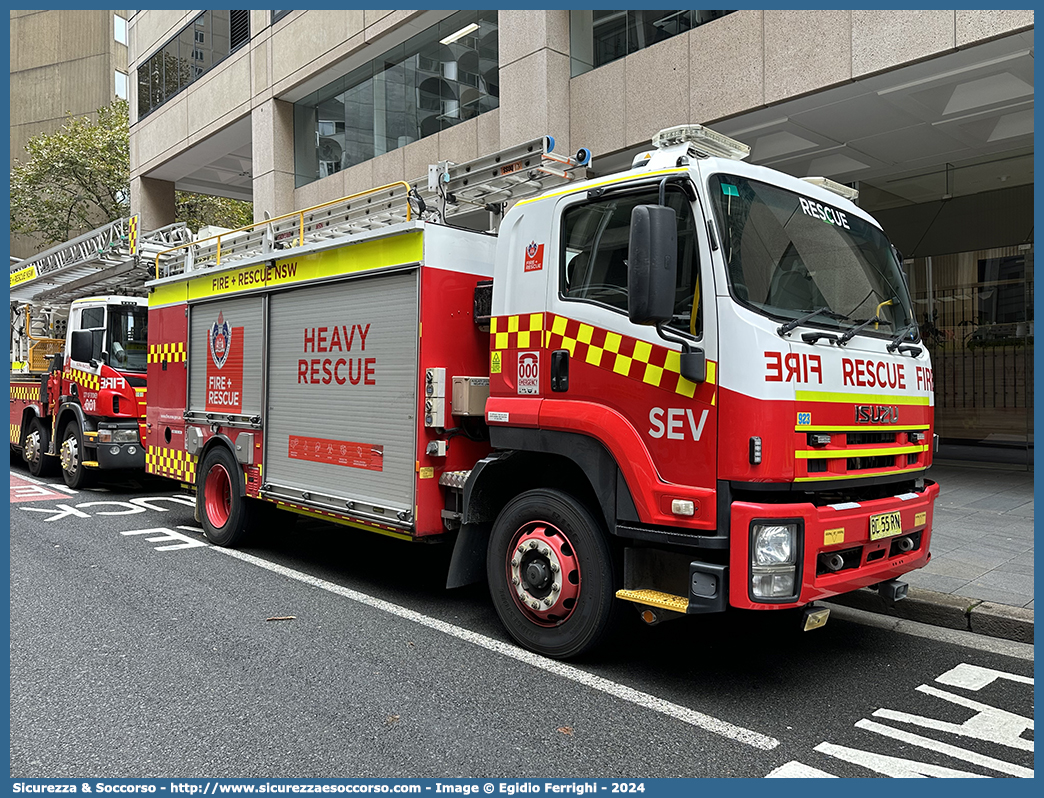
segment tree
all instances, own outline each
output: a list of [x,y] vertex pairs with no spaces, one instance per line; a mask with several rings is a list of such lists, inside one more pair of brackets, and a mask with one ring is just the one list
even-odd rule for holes
[[[16,162],[11,171],[10,233],[36,236],[41,249],[63,242],[106,223],[129,216],[129,108],[126,100],[116,99],[113,103],[98,110],[97,119],[69,116],[60,130],[31,137],[25,148],[27,158]],[[252,203],[221,197],[176,191],[176,221],[183,221],[194,231],[204,224],[235,228],[252,224]]]

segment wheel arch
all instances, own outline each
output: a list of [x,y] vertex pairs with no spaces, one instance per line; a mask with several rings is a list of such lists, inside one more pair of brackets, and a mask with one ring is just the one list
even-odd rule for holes
[[485,571],[485,549],[491,527],[502,509],[512,498],[526,491],[539,488],[552,488],[569,494],[585,505],[613,537],[617,519],[638,521],[638,516],[630,492],[615,460],[603,444],[591,437],[574,433],[497,427],[492,442],[500,450],[477,463],[464,487],[462,525],[454,545],[446,587],[458,587],[482,581]]
[[211,451],[219,447],[225,448],[239,467],[235,469],[236,473],[235,478],[238,495],[246,497],[246,482],[243,471],[242,464],[237,457],[234,443],[224,433],[218,433],[210,437],[204,444],[198,455],[199,466],[196,471],[197,489],[197,495],[199,495],[198,486],[200,481],[205,476],[202,472],[202,465]]

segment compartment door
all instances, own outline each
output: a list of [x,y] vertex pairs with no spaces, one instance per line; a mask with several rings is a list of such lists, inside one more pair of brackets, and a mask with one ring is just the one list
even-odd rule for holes
[[269,384],[263,481],[270,492],[298,502],[401,525],[398,513],[414,513],[416,446],[418,315],[418,273],[416,269],[272,294],[269,307]]

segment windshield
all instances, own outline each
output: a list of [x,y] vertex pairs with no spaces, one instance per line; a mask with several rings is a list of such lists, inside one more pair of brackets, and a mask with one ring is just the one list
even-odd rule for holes
[[908,290],[889,242],[877,227],[847,212],[772,185],[732,175],[716,175],[711,178],[711,190],[722,231],[723,249],[733,296],[748,307],[777,319],[791,320],[809,316],[805,324],[846,330],[877,316],[881,322],[868,324],[860,333],[893,337],[914,323]]
[[120,370],[145,373],[147,366],[147,309],[143,307],[122,305],[124,306],[109,306],[107,340],[108,365]]

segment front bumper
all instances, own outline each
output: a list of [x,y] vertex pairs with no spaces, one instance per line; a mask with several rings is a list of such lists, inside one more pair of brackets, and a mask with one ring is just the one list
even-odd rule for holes
[[[94,437],[94,443],[96,447],[96,458],[99,469],[145,469],[145,449],[139,439],[132,442],[101,442],[100,435]],[[106,429],[125,431],[134,430],[138,437],[138,422],[99,423],[99,432]]]
[[[893,579],[927,564],[929,560],[934,502],[939,492],[938,484],[926,479],[924,492],[911,492],[869,501],[843,503],[819,507],[809,503],[769,504],[738,501],[732,504],[729,580],[729,605],[745,609],[774,609],[798,606]],[[772,519],[800,521],[798,566],[795,583],[798,595],[790,600],[757,600],[751,593],[750,524]],[[870,516],[893,511],[901,513],[901,533],[876,540],[870,538]],[[840,553],[845,564],[840,570],[830,571],[823,566],[822,554]],[[907,538],[914,546],[902,553],[895,544],[900,538]]]

